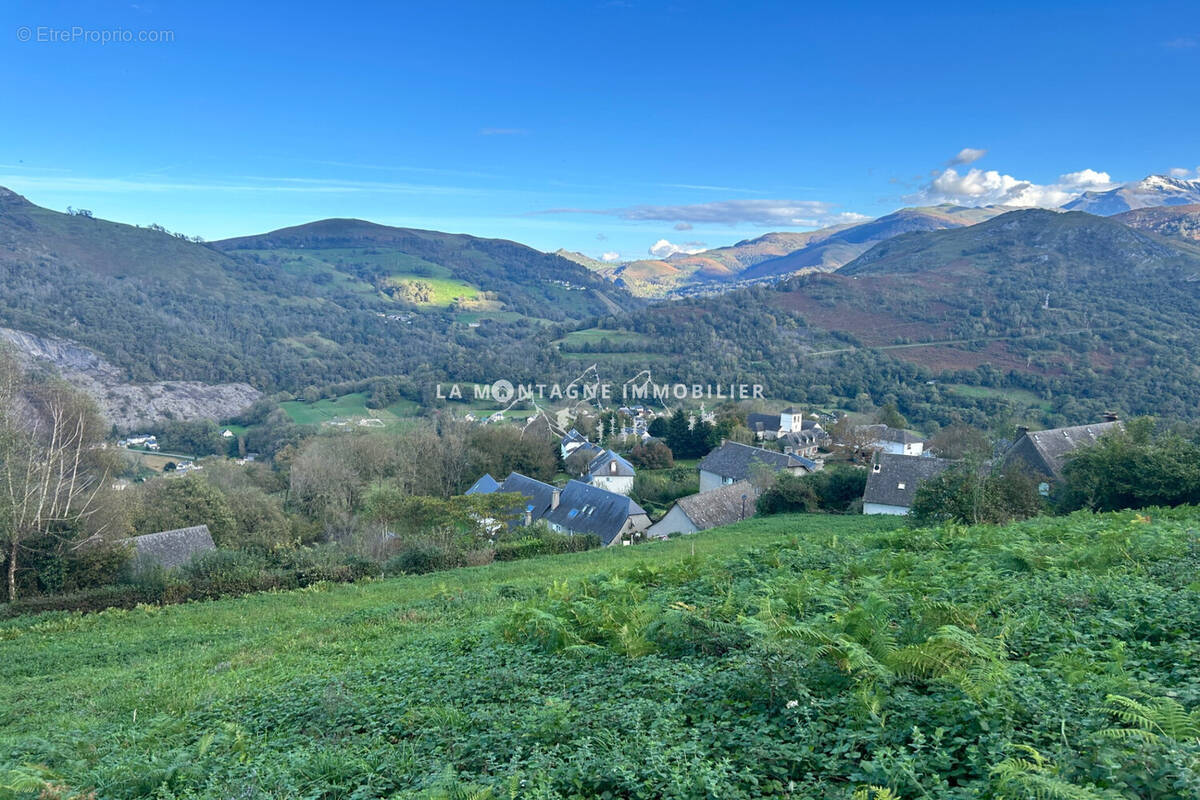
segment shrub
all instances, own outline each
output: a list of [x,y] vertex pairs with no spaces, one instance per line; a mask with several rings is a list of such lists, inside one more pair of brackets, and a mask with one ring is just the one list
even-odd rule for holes
[[414,541],[403,545],[383,566],[384,575],[415,574],[423,574],[459,566],[461,562],[457,556],[442,546],[429,542]]
[[671,450],[662,441],[652,440],[647,443],[634,446],[630,452],[629,459],[634,466],[640,469],[665,469],[674,467],[674,459]]
[[277,581],[265,571],[265,560],[248,553],[230,550],[215,550],[198,556],[181,568],[181,573],[202,595],[213,596],[247,593],[273,587]]

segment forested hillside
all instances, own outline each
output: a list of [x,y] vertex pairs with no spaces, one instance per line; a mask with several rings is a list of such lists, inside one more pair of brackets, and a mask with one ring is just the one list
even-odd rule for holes
[[[625,293],[572,262],[510,242],[337,221],[211,246],[160,230],[106,222],[84,214],[62,214],[38,207],[4,189],[0,195],[0,325],[40,336],[56,336],[94,349],[137,382],[169,379],[248,383],[259,389],[299,391],[307,387],[385,375],[433,375],[433,379],[496,380],[481,370],[477,352],[485,346],[493,353],[488,366],[511,375],[533,377],[549,356],[541,330],[549,321],[574,325],[592,315],[621,310],[634,302]],[[456,303],[455,292],[473,296],[476,303]]]

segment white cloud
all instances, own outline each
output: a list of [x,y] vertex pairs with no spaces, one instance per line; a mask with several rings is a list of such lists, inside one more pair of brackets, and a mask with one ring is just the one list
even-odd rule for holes
[[1062,205],[1086,191],[1103,191],[1116,187],[1108,173],[1087,169],[1060,175],[1055,183],[1042,185],[994,170],[970,169],[963,173],[951,167],[933,173],[933,178],[916,192],[905,197],[906,202],[921,204],[950,203],[967,206],[1002,205],[1055,208]]
[[692,230],[694,226],[690,223],[686,222],[678,222],[673,226],[675,231],[687,231]]
[[606,262],[615,262],[620,260],[620,252],[608,251],[601,254],[600,259]]
[[665,239],[660,239],[649,247],[649,254],[657,258],[666,258],[672,255],[683,253],[684,254],[692,254],[703,252],[706,248],[706,244],[702,242],[687,242],[680,244],[674,244]]
[[1077,172],[1067,173],[1060,176],[1060,184],[1065,187],[1082,189],[1086,191],[1095,190],[1101,191],[1113,188],[1114,184],[1109,173],[1085,169]]
[[954,158],[950,160],[949,165],[953,166],[970,164],[983,158],[987,153],[987,149],[969,148],[963,148]]
[[1169,169],[1169,174],[1171,177],[1183,179],[1200,178],[1200,165],[1193,170],[1186,168],[1178,167]]

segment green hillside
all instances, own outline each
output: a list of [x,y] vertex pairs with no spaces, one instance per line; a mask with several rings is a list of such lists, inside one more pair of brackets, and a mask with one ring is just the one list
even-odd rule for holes
[[349,275],[370,283],[386,295],[404,299],[404,295],[393,291],[398,281],[422,280],[436,285],[437,301],[423,305],[445,305],[459,297],[469,301],[479,301],[478,292],[487,292],[492,300],[476,310],[506,310],[556,321],[570,321],[611,312],[612,304],[628,305],[630,297],[610,282],[568,259],[538,251],[515,242],[424,230],[391,227],[354,219],[329,219],[258,235],[221,241],[213,246],[227,253],[249,255],[264,263],[278,263],[296,259],[299,253],[328,273]]
[[192,798],[244,797],[831,798],[1193,798],[1200,792],[1200,584],[1197,580],[1200,509],[1040,519],[1001,528],[905,529],[894,519],[816,516],[774,517],[663,543],[506,563],[421,576],[167,607],[16,619],[0,624],[0,788],[15,797]]
[[[40,336],[58,336],[97,351],[134,381],[195,380],[213,383],[241,381],[265,391],[287,390],[297,394],[305,388],[390,375],[420,375],[426,384],[447,379],[494,381],[496,374],[531,378],[553,374],[552,354],[538,336],[547,321],[569,326],[637,304],[625,292],[573,262],[511,242],[435,232],[392,228],[351,220],[330,220],[255,237],[205,244],[152,228],[143,228],[42,209],[10,191],[0,189],[0,325]],[[495,351],[485,368],[476,355],[484,342]],[[462,321],[488,320],[478,331],[464,331]]]

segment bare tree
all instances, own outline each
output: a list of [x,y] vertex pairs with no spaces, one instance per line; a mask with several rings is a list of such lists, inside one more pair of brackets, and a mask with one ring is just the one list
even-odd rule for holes
[[843,415],[829,430],[835,444],[843,448],[847,452],[854,463],[865,463],[869,462],[874,452],[875,432],[871,431],[868,427],[855,424],[848,415]]
[[30,377],[10,355],[0,352],[0,535],[7,557],[7,591],[9,602],[17,600],[17,574],[19,562],[28,542],[53,535],[80,536],[80,526],[102,510],[98,498],[107,483],[110,469],[101,445],[104,437],[104,423],[90,399],[59,379]]

